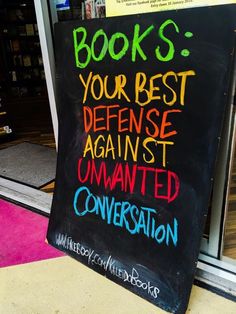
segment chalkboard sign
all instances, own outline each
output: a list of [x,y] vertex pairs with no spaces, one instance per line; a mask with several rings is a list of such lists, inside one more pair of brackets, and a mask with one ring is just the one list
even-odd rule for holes
[[209,8],[200,8],[95,20],[62,22],[56,25],[55,37],[57,64],[57,97],[59,120],[59,147],[56,184],[47,238],[49,243],[115,282],[162,308],[173,313],[184,313],[187,306],[199,253],[199,247],[207,211],[213,173],[224,113],[230,100],[229,92],[233,64],[234,32],[236,9],[234,5]]

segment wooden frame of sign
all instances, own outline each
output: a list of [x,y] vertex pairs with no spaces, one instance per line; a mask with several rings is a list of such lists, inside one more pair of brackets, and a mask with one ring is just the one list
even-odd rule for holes
[[74,21],[57,23],[55,34],[57,69],[57,98],[59,121],[59,146],[56,184],[47,238],[49,243],[115,282],[162,308],[173,313],[182,313],[186,311],[197,262],[201,237],[207,212],[223,118],[227,107],[231,102],[234,61],[236,6],[232,5],[155,13],[86,21]]

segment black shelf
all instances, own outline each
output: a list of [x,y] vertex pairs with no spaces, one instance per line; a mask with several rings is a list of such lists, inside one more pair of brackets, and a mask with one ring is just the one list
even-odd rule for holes
[[43,64],[41,65],[33,65],[29,66],[19,65],[15,65],[9,66],[10,71],[19,70],[24,70],[31,69],[40,68],[42,70],[44,68]]
[[45,76],[42,62],[42,58],[35,11],[33,0],[19,1],[8,1],[7,3],[0,0],[0,47],[3,51],[2,56],[5,72],[6,89],[9,97],[24,97],[24,100],[27,96],[31,97],[35,94],[37,97],[41,94],[45,94]]
[[21,39],[26,40],[24,39],[28,40],[32,40],[39,39],[39,36],[37,35],[7,35],[3,34],[2,37],[2,39],[5,39],[10,40],[8,39],[17,40],[23,40]]
[[39,55],[40,57],[41,53],[41,49],[39,48],[37,49],[32,50],[34,51],[28,50],[14,51],[13,50],[12,55],[23,55],[21,56],[25,55],[29,55],[34,56]]
[[1,19],[0,22],[0,27],[7,28],[5,27],[12,26],[23,26],[27,24],[36,24],[35,19],[33,20],[26,20],[28,21],[22,20],[17,20],[9,21],[9,19],[3,20],[5,19]]
[[6,107],[6,98],[3,91],[3,85],[1,81],[0,83],[0,139],[7,138],[11,135],[12,135],[12,129],[11,124],[9,120],[8,113]]
[[12,88],[13,87],[15,87],[20,86],[18,87],[27,86],[33,86],[37,85],[40,86],[45,84],[45,79],[34,79],[30,78],[32,79],[20,79],[16,81],[11,81]]
[[11,1],[13,0],[8,1],[2,0],[0,3],[0,9],[24,9],[22,10],[27,9],[30,7],[32,9],[34,9],[34,3],[31,1]]

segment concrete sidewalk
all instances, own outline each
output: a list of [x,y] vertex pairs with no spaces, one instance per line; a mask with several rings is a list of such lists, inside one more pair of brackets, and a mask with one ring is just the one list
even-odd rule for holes
[[[69,257],[61,257],[17,266],[13,266],[0,269],[0,313],[7,314],[149,314],[166,313],[158,308],[93,271],[87,267]],[[236,303],[235,303],[194,285],[192,292],[187,313],[202,314],[236,314]]]

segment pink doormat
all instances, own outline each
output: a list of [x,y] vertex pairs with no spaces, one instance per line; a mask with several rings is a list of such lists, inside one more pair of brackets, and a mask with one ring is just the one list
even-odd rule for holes
[[0,267],[4,267],[8,266],[21,264],[63,256],[64,254],[45,243],[48,220],[47,218],[4,200],[0,199]]

